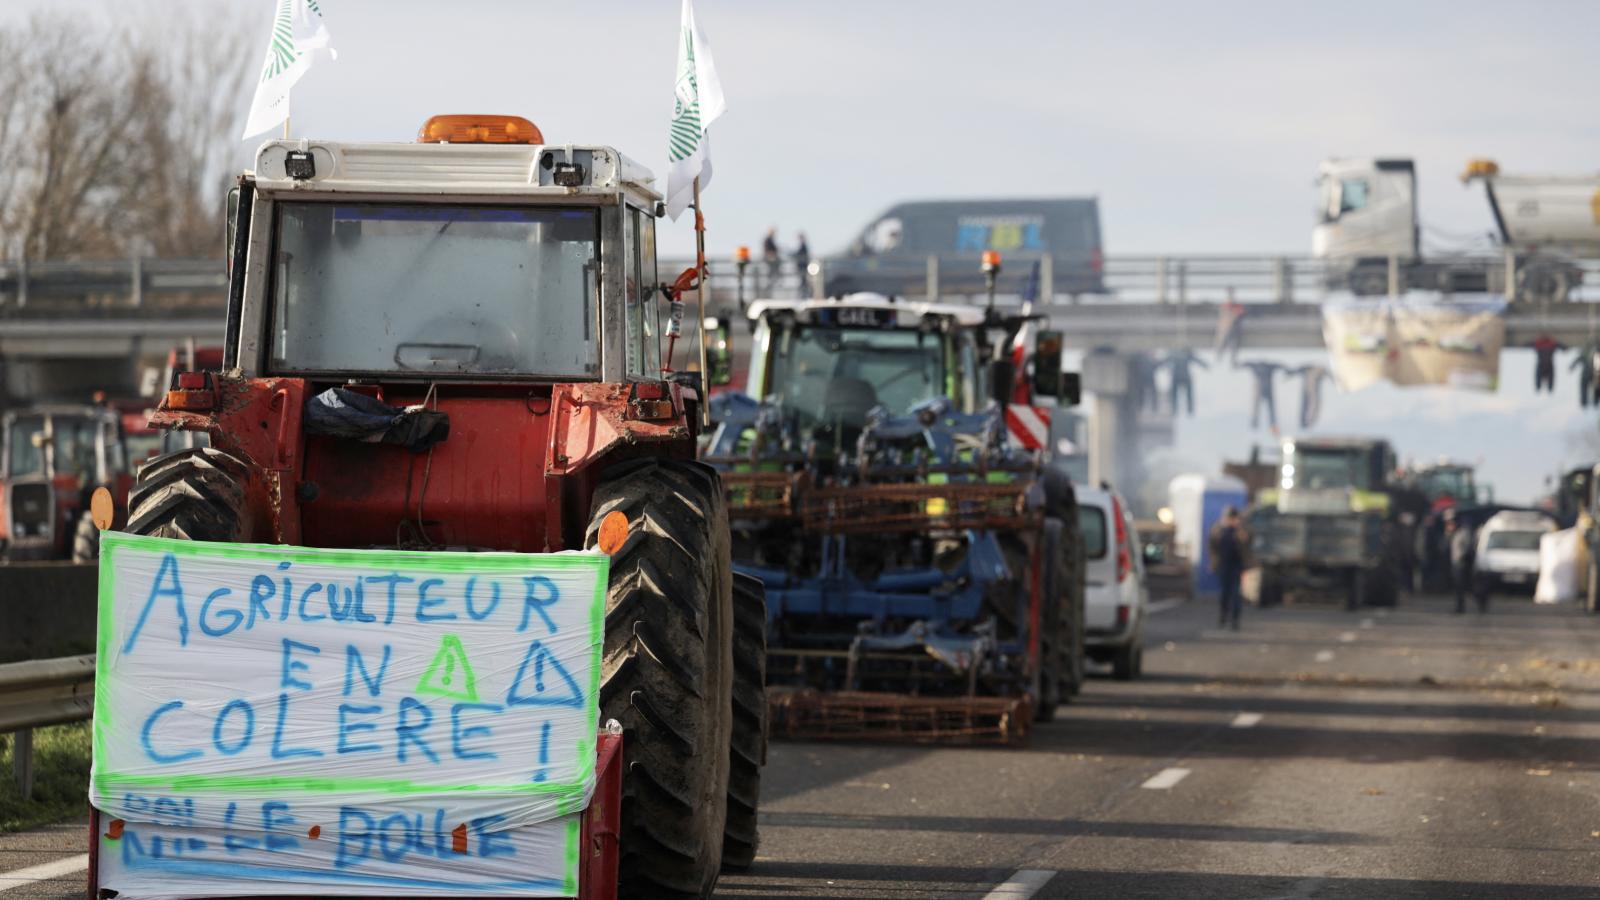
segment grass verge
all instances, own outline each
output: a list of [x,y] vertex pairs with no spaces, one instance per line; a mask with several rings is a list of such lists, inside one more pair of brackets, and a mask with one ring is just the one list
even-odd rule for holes
[[32,798],[24,799],[18,790],[14,776],[13,758],[16,734],[0,735],[0,833],[23,830],[85,813],[87,806],[87,789],[91,757],[91,737],[90,722],[81,722],[35,729],[33,738],[35,782]]

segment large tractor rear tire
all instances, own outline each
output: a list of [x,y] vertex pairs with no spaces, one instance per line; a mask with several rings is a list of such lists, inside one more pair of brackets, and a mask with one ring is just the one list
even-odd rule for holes
[[638,898],[708,898],[720,872],[728,796],[734,671],[732,585],[728,530],[722,485],[715,471],[697,462],[654,458],[621,463],[609,469],[595,491],[585,544],[595,547],[601,521],[618,510],[628,521],[627,540],[613,553],[606,603],[606,622],[600,703],[602,720],[616,719],[623,725],[626,766],[621,813],[619,896]]
[[245,481],[248,477],[248,468],[241,460],[220,450],[210,447],[185,449],[153,460],[143,467],[129,493],[129,511],[126,531],[134,534],[202,541],[237,542],[245,539],[243,511]]
[[1059,469],[1047,467],[1042,474],[1046,515],[1061,521],[1064,568],[1061,579],[1065,609],[1061,618],[1063,635],[1060,639],[1062,648],[1059,667],[1061,700],[1066,703],[1080,692],[1086,678],[1085,617],[1084,605],[1086,561],[1077,501],[1071,478]]
[[765,689],[767,616],[764,586],[760,579],[739,573],[733,573],[733,713],[728,798],[721,867],[726,871],[744,871],[753,863],[759,841],[757,817],[762,769],[766,761],[768,733],[768,708]]
[[1045,518],[1041,531],[1038,551],[1042,564],[1040,590],[1040,667],[1036,684],[1036,720],[1047,723],[1055,718],[1057,707],[1062,703],[1063,663],[1069,648],[1065,641],[1069,638],[1064,620],[1066,614],[1064,588],[1066,562],[1064,557],[1063,522],[1054,518]]

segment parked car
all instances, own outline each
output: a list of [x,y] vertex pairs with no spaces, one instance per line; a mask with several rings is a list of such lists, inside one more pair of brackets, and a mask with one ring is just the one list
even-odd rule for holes
[[1532,593],[1539,577],[1541,539],[1544,534],[1556,530],[1557,524],[1551,516],[1535,510],[1508,510],[1499,512],[1489,518],[1479,530],[1477,537],[1476,559],[1474,568],[1479,590],[1484,592],[1505,591]]
[[1086,650],[1091,660],[1112,665],[1114,677],[1125,680],[1137,677],[1142,673],[1142,628],[1148,604],[1145,565],[1138,532],[1126,504],[1113,490],[1102,488],[1077,488],[1080,524],[1086,556],[1085,625]]

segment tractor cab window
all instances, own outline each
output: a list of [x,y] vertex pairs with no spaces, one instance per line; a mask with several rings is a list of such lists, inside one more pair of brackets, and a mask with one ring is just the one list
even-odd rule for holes
[[7,466],[7,477],[25,477],[45,474],[45,452],[43,440],[45,432],[45,422],[43,416],[24,416],[14,419],[8,431]]
[[581,208],[305,203],[281,203],[273,268],[272,366],[275,372],[396,373],[421,376],[488,375],[591,377],[598,373],[599,225],[597,210]]
[[774,336],[767,391],[780,397],[784,409],[796,417],[801,428],[824,424],[841,424],[849,429],[864,426],[869,410],[881,405],[894,415],[906,415],[920,401],[947,394],[946,339],[938,333],[918,330],[797,325]]
[[51,433],[53,476],[59,477],[65,475],[78,477],[83,479],[96,480],[98,443],[102,424],[91,418],[52,416]]
[[661,366],[657,292],[654,288],[658,281],[656,266],[654,218],[637,209],[627,206],[624,224],[625,307],[626,313],[625,372],[632,377],[660,377]]
[[1341,448],[1313,449],[1299,447],[1285,459],[1284,478],[1286,486],[1312,490],[1356,489],[1368,490],[1371,483],[1365,454],[1358,450]]

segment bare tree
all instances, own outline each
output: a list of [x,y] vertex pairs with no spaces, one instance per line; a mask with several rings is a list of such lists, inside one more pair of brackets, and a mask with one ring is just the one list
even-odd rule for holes
[[222,171],[246,66],[241,34],[163,16],[162,32],[118,33],[57,14],[44,14],[18,26],[0,27],[0,157],[9,161],[0,171],[0,254],[36,260],[121,257],[137,253],[175,256],[215,254],[219,245]]

